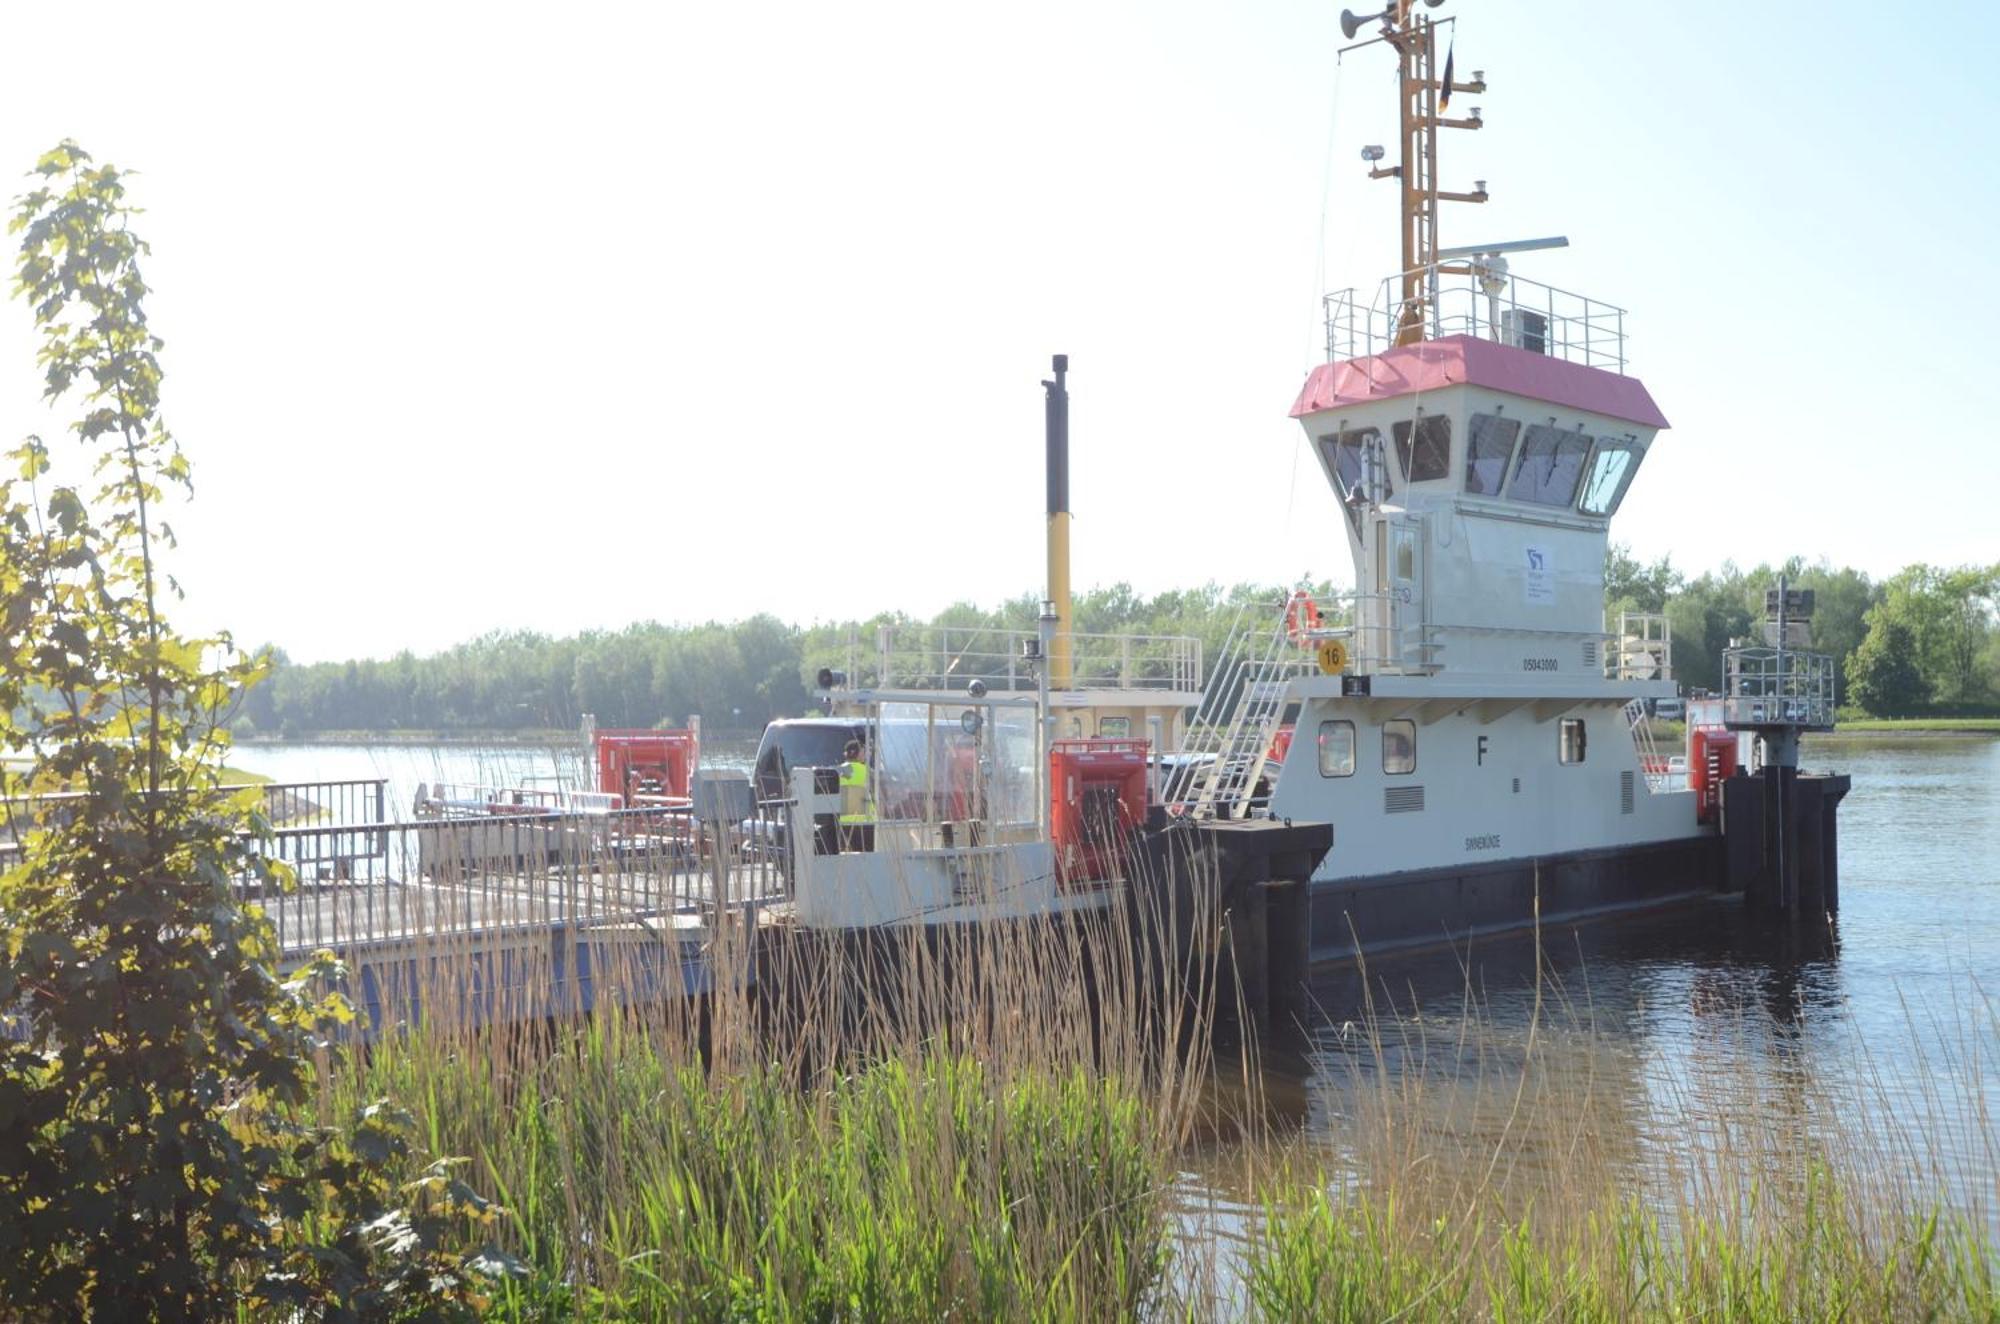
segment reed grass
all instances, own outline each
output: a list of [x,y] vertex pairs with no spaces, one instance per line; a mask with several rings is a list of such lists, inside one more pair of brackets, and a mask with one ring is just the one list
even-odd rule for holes
[[1469,989],[1457,1016],[1372,1008],[1322,1064],[1322,1107],[1335,1119],[1317,1144],[1271,1136],[1249,1147],[1244,1178],[1257,1210],[1241,1254],[1243,1312],[1272,1321],[2000,1320],[1995,1227],[1996,1163],[1985,1066],[2000,1035],[1992,1008],[1974,998],[1934,1016],[1905,1008],[1902,1034],[1930,1049],[1889,1068],[1857,1032],[1814,1045],[1825,1072],[1806,1071],[1799,1059],[1802,1025],[1757,1003],[1705,1005],[1682,1061],[1642,1052],[1545,970],[1525,1020],[1493,1015]]
[[1857,1043],[1856,1100],[1786,1065],[1781,1046],[1800,1030],[1756,1005],[1711,1008],[1683,1060],[1652,1060],[1546,969],[1527,1016],[1495,1010],[1469,982],[1458,1015],[1382,1003],[1318,1042],[1310,1127],[1263,1097],[1256,1042],[1218,1061],[1216,1017],[1243,1020],[1215,957],[1224,919],[1196,902],[861,940],[760,938],[726,922],[708,934],[713,989],[655,996],[657,932],[611,924],[595,952],[599,1011],[566,1017],[544,943],[513,954],[506,985],[449,940],[429,951],[422,1023],[385,1028],[369,1052],[331,1065],[322,1106],[330,1117],[387,1096],[419,1116],[424,1157],[465,1156],[467,1181],[508,1208],[502,1239],[533,1271],[498,1288],[493,1313],[505,1319],[835,1320],[1221,1318],[1285,1320],[2000,1320],[1994,1241],[1995,1140],[1978,1065],[2000,1041],[1991,1010],[1976,999],[1935,1023],[1912,1011],[1907,1033],[1934,1039],[1963,1070],[1889,1074]]
[[1212,944],[1185,941],[1215,916],[1105,909],[932,933],[906,928],[865,939],[761,932],[754,950],[742,923],[716,926],[705,954],[713,988],[647,997],[660,955],[641,926],[610,930],[594,953],[600,1008],[589,1016],[548,1017],[566,999],[541,946],[512,953],[507,986],[494,989],[492,958],[445,939],[425,951],[422,1021],[383,1029],[368,1051],[332,1062],[321,1107],[329,1118],[390,1097],[418,1116],[426,1155],[468,1157],[467,1181],[508,1208],[507,1244],[534,1272],[497,1289],[500,1318],[759,1320],[1100,1319],[1158,1311],[1170,1293],[1172,1165],[1210,1111],[1206,1088],[1211,1020],[1219,993]]

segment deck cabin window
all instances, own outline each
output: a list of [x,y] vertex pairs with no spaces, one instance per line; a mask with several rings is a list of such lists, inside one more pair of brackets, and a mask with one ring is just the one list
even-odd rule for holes
[[1559,757],[1562,764],[1579,764],[1585,761],[1587,740],[1587,728],[1583,718],[1566,718],[1561,720],[1559,734]]
[[1504,490],[1508,466],[1520,429],[1520,420],[1485,414],[1474,414],[1470,421],[1466,466],[1466,492],[1471,495],[1500,496]]
[[1451,425],[1449,415],[1435,414],[1392,424],[1392,434],[1403,472],[1410,483],[1449,478]]
[[1105,716],[1098,719],[1098,735],[1104,738],[1125,738],[1130,736],[1130,716]]
[[1599,438],[1585,473],[1578,507],[1582,514],[1607,517],[1614,514],[1634,476],[1641,456],[1634,438]]
[[1403,775],[1413,773],[1416,768],[1416,730],[1414,720],[1398,719],[1385,722],[1382,729],[1382,760],[1384,774]]
[[1507,495],[1512,499],[1542,505],[1564,507],[1573,505],[1592,440],[1587,434],[1562,430],[1550,425],[1535,424],[1527,427]]
[[1326,720],[1319,723],[1317,739],[1319,772],[1322,777],[1350,777],[1355,772],[1355,725],[1349,720]]
[[[1317,441],[1334,477],[1336,488],[1351,525],[1359,533],[1359,511],[1347,498],[1361,483],[1363,468],[1362,452],[1369,444],[1380,444],[1380,431],[1372,427],[1362,427],[1322,436]],[[1384,465],[1383,480],[1385,498],[1394,492],[1394,478]]]

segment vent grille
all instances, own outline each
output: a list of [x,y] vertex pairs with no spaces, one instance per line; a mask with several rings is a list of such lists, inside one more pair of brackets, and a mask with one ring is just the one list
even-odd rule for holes
[[1521,790],[1521,781],[1519,777],[1514,777],[1512,780],[1512,793],[1519,794]]
[[1596,670],[1599,665],[1599,646],[1597,640],[1589,640],[1582,643],[1582,652],[1583,666],[1586,672]]
[[1420,785],[1410,786],[1393,787],[1385,789],[1385,812],[1392,814],[1424,811],[1424,787]]
[[1620,773],[1620,793],[1621,813],[1629,815],[1634,812],[1635,793],[1635,775],[1630,769]]

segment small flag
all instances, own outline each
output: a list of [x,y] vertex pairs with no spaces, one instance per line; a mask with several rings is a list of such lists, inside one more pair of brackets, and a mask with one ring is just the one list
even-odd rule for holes
[[1440,111],[1447,110],[1451,95],[1453,80],[1453,60],[1455,53],[1455,39],[1448,49],[1447,59],[1444,69],[1441,92],[1438,105]]

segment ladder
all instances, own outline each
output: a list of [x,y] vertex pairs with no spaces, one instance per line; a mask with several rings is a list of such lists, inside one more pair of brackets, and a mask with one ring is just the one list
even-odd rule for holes
[[1273,608],[1266,602],[1249,603],[1239,609],[1195,713],[1187,727],[1179,751],[1187,765],[1202,761],[1187,802],[1189,814],[1200,818],[1243,819],[1254,809],[1256,788],[1266,768],[1269,750],[1288,706],[1287,695],[1290,678],[1307,670],[1308,660],[1291,637],[1288,621],[1289,597]]
[[1650,789],[1656,791],[1663,789],[1667,778],[1668,761],[1660,754],[1652,730],[1646,702],[1643,698],[1635,698],[1625,703],[1623,712],[1630,728],[1635,747],[1640,758],[1641,768]]

